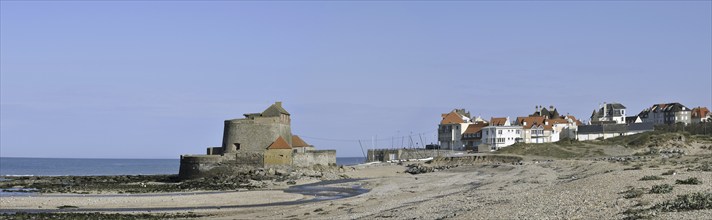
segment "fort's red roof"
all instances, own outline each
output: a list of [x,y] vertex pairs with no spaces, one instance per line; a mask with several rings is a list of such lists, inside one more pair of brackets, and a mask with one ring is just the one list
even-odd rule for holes
[[287,142],[280,136],[266,149],[291,149],[291,148]]
[[309,145],[302,139],[298,136],[297,135],[293,135],[292,138],[292,147],[308,147]]

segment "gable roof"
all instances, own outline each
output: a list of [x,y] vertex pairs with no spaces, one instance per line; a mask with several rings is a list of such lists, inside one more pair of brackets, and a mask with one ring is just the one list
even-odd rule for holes
[[306,147],[311,146],[308,144],[302,139],[298,136],[296,135],[292,135],[292,147]]
[[281,114],[291,115],[290,114],[290,113],[285,110],[282,106],[282,102],[276,102],[273,104],[261,113],[263,117],[275,117],[280,115]]
[[639,116],[635,115],[637,116],[627,116],[625,119],[625,120],[627,124],[634,123],[641,117]]
[[701,118],[706,116],[711,112],[705,107],[699,107],[692,109],[692,111],[691,116],[697,118]]
[[582,125],[583,123],[575,117],[572,115],[566,115],[565,118],[569,118],[570,119],[577,125]]
[[649,113],[654,112],[652,113],[665,112],[675,112],[686,111],[690,111],[690,109],[679,103],[675,102],[676,103],[667,103],[655,104],[649,108],[647,108],[642,111],[638,114],[641,118],[647,118]]
[[495,126],[504,126],[506,124],[507,120],[506,116],[501,118],[491,118],[490,123],[490,125]]
[[532,114],[528,116],[532,117],[537,116],[541,116],[547,118],[562,118],[557,109],[553,106],[549,106],[549,108],[547,108],[543,106],[536,106],[536,111]]
[[545,120],[545,118],[541,116],[532,116],[528,117],[518,117],[517,120],[517,124],[520,125],[524,126],[525,128],[534,125],[543,125]]
[[440,123],[441,124],[455,124],[464,123],[464,120],[463,120],[461,115],[460,115],[454,111],[451,112],[443,116],[443,118]]
[[610,103],[606,105],[609,105],[608,108],[619,109],[625,109],[627,108],[623,105],[619,103]]
[[285,141],[280,135],[274,142],[267,147],[267,149],[292,149],[286,141]]
[[468,125],[467,129],[462,133],[464,134],[474,134],[479,132],[483,129],[481,128],[488,126],[488,123],[475,123],[477,124],[472,124]]

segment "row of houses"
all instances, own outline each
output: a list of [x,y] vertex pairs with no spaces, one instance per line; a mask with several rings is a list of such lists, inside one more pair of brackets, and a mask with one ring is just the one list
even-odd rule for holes
[[619,103],[605,103],[594,110],[587,124],[583,123],[575,117],[568,114],[562,116],[554,106],[545,107],[536,105],[534,113],[511,120],[509,117],[493,117],[488,121],[478,117],[471,117],[470,113],[464,109],[456,109],[443,115],[438,128],[438,139],[441,149],[462,150],[491,151],[517,143],[545,143],[556,142],[562,139],[590,140],[635,134],[654,130],[654,125],[663,124],[712,122],[712,115],[708,109],[704,107],[690,109],[679,103],[656,104],[634,116],[627,116],[626,107]]

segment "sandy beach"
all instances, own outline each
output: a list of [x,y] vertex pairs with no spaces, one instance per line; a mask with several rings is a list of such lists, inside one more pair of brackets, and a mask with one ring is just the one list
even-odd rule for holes
[[[347,169],[345,175],[358,180],[339,187],[359,186],[371,190],[366,193],[349,198],[321,201],[314,201],[291,205],[269,205],[280,202],[309,200],[313,197],[296,193],[288,193],[278,189],[235,192],[193,193],[172,194],[168,193],[125,195],[99,195],[46,194],[35,196],[0,197],[0,206],[5,210],[12,209],[55,210],[60,206],[75,206],[81,209],[137,209],[125,213],[142,213],[141,209],[168,207],[179,208],[168,212],[193,212],[206,219],[443,219],[597,219],[626,218],[626,210],[648,206],[675,198],[676,196],[696,192],[712,192],[712,175],[707,171],[685,170],[687,165],[651,165],[659,162],[642,163],[641,169],[632,169],[630,164],[585,159],[579,160],[553,160],[549,161],[527,160],[522,164],[488,163],[464,165],[441,171],[415,175],[404,173],[407,164],[375,164]],[[712,215],[712,210],[704,210],[677,212],[658,212],[650,217],[664,219],[706,219]],[[669,194],[644,194],[636,198],[624,198],[623,192],[631,188],[646,188],[665,183],[675,186]],[[645,176],[658,176],[671,169],[679,170],[673,175],[662,176],[662,180],[640,181]],[[704,184],[694,185],[674,184],[677,179],[698,178]],[[267,204],[263,206],[228,208],[208,208],[194,209],[189,207],[231,206],[250,205]]]

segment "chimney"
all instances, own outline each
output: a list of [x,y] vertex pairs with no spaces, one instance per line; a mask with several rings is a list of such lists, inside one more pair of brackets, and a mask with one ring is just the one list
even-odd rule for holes
[[275,101],[275,105],[279,107],[282,107],[282,102],[281,101],[277,101],[276,103]]

